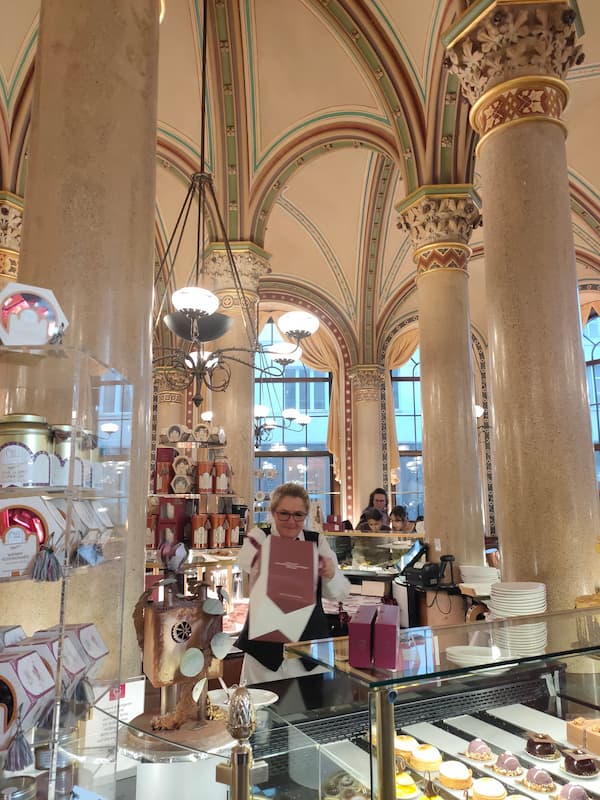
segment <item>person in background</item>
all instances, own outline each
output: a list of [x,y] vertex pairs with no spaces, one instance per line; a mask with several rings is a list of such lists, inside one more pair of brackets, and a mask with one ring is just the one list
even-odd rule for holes
[[[385,547],[387,540],[383,537],[368,537],[364,536],[354,538],[352,555],[353,565],[359,567],[380,565],[389,561],[389,551]],[[373,533],[390,530],[389,526],[383,524],[383,515],[379,509],[370,506],[363,513],[364,520],[356,530]]]
[[[321,597],[342,601],[350,595],[350,584],[339,568],[337,559],[323,534],[312,531],[304,530],[304,522],[309,510],[310,501],[307,493],[301,485],[294,483],[284,483],[271,492],[270,509],[273,523],[265,529],[254,527],[245,538],[239,557],[239,563],[242,570],[250,575],[250,588],[255,580],[259,552],[262,544],[269,535],[291,540],[311,541],[318,550],[318,578],[315,597],[315,608],[299,640],[327,638],[329,634],[329,626],[322,606]],[[266,682],[315,673],[315,669],[307,670],[300,659],[284,659],[283,643],[253,640],[249,636],[248,621],[252,614],[252,603],[250,603],[246,623],[236,642],[236,646],[245,652],[240,680],[249,684]]]
[[387,511],[388,507],[388,493],[382,488],[376,488],[370,493],[368,506],[363,510],[357,526],[357,530],[361,530],[361,526],[365,521],[364,515],[369,509],[374,508],[381,512],[382,516],[382,524],[389,527],[390,521],[389,516]]
[[392,531],[396,531],[406,533],[410,533],[415,532],[416,528],[415,523],[409,520],[406,507],[401,505],[396,505],[390,513],[390,522]]

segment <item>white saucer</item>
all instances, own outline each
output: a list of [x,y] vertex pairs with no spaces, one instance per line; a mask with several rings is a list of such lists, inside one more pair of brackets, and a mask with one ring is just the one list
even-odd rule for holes
[[[280,698],[275,692],[262,689],[249,688],[248,690],[255,709],[273,704]],[[208,696],[212,704],[222,709],[227,709],[229,698],[226,692],[222,689],[208,690]]]

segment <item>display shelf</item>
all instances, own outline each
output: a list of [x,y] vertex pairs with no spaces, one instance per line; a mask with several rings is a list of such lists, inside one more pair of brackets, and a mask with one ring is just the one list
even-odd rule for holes
[[217,498],[229,499],[237,497],[239,495],[228,493],[207,492],[203,493],[164,493],[160,494],[154,493],[149,494],[149,497],[166,498],[168,499],[173,498],[178,498],[190,500],[196,500],[206,498]]

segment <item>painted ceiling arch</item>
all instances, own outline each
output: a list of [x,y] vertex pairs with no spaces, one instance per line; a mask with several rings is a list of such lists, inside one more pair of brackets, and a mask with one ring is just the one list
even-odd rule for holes
[[[348,345],[351,363],[379,359],[389,331],[418,310],[415,267],[406,231],[397,227],[396,205],[422,183],[473,181],[478,186],[475,138],[467,119],[469,109],[453,76],[445,69],[440,35],[467,4],[462,0],[209,0],[208,38],[207,167],[211,172],[232,240],[251,240],[269,252],[272,272],[260,287],[271,294],[280,290],[323,309],[323,319],[332,319]],[[159,259],[187,190],[190,175],[199,169],[202,0],[166,0],[166,15],[160,31],[158,124],[157,133],[157,254]],[[600,252],[600,160],[597,156],[597,131],[600,127],[600,4],[595,0],[578,0],[584,27],[585,63],[574,68],[568,78],[572,98],[565,114],[572,211],[580,279],[596,271]],[[40,0],[21,0],[8,4],[0,34],[0,190],[23,194]],[[472,318],[480,331],[486,330],[485,257],[480,230],[474,236],[470,283]],[[175,271],[174,284],[184,284],[192,257],[188,251]]]

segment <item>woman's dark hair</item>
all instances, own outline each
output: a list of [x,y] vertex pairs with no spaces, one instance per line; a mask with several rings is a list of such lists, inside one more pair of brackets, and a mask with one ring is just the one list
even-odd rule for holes
[[388,495],[385,489],[381,488],[375,488],[371,493],[369,497],[369,501],[368,506],[373,508],[374,504],[374,498],[376,494],[381,494],[385,496],[386,504],[386,508],[388,504]]
[[397,505],[392,509],[390,513],[390,517],[393,517],[401,521],[408,519],[408,516],[406,507],[401,505]]
[[383,516],[379,509],[372,507],[368,507],[363,514],[364,520],[366,522],[369,520],[375,520],[380,522],[383,520]]

